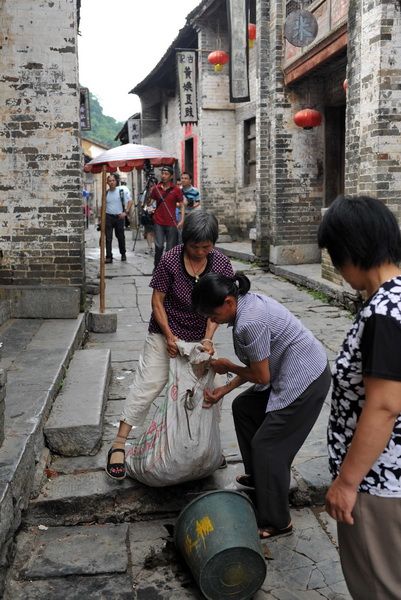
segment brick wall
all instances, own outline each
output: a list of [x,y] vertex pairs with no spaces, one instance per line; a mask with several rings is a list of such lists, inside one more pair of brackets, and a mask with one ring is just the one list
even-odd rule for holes
[[0,284],[4,286],[81,286],[83,279],[83,228],[81,186],[82,173],[78,124],[78,75],[76,33],[76,0],[60,0],[56,2],[32,2],[28,0],[4,0],[1,4],[1,19],[2,51],[0,57],[0,85],[2,101],[0,107],[0,194],[0,237],[1,241]]
[[4,369],[0,369],[0,447],[3,443],[4,439],[4,418],[5,408],[6,388],[7,374]]
[[259,198],[256,250],[260,256],[267,258],[274,264],[286,264],[316,262],[320,256],[316,241],[317,228],[320,221],[320,211],[323,205],[323,151],[324,131],[322,127],[307,131],[298,128],[293,122],[295,112],[308,105],[321,109],[321,83],[319,79],[308,80],[290,89],[284,87],[282,67],[283,49],[282,30],[285,16],[283,3],[271,3],[269,12],[263,0],[258,0],[257,7],[260,33],[259,40],[260,72],[257,114],[257,131],[261,142],[258,163],[258,185],[257,194]]
[[395,2],[388,2],[384,0],[351,0],[349,16],[349,40],[347,118],[346,151],[346,192],[350,194],[369,194],[382,199],[395,213],[401,224],[401,151],[400,140],[401,130],[399,110],[401,103],[401,15],[400,6]]
[[[205,208],[214,212],[222,225],[226,226],[230,230],[236,224],[237,216],[236,212],[237,206],[235,196],[235,177],[236,169],[235,114],[234,107],[230,102],[229,96],[228,65],[225,65],[221,73],[216,73],[207,60],[209,52],[217,48],[218,17],[214,20],[205,20],[202,24],[198,37],[199,57],[198,65],[199,73],[199,106],[200,110],[199,131],[200,136],[199,151],[199,163],[200,185],[203,202]],[[219,27],[222,49],[228,50],[228,43],[227,34],[224,30],[223,20]]]
[[236,170],[236,193],[237,213],[236,232],[238,237],[249,239],[249,229],[255,226],[256,212],[256,182],[249,185],[245,185],[244,180],[244,121],[256,117],[257,80],[258,76],[257,69],[258,62],[257,57],[257,45],[253,48],[249,50],[249,70],[250,102],[236,104],[235,109],[237,169]]

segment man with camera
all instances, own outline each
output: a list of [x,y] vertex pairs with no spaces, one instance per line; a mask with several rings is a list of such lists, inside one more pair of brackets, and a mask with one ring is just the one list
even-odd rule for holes
[[[161,182],[152,187],[148,201],[148,205],[155,201],[156,207],[153,215],[153,219],[155,238],[155,252],[154,265],[156,269],[164,250],[164,244],[167,251],[174,247],[178,242],[178,230],[182,227],[184,219],[184,213],[183,194],[181,189],[173,183],[173,167],[169,166],[165,166],[161,168]],[[181,206],[181,216],[178,222],[176,218],[176,205],[178,202]]]

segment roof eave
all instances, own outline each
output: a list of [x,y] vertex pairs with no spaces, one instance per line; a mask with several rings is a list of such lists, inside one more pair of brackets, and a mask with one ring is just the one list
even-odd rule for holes
[[186,24],[180,31],[161,59],[150,73],[146,77],[146,78],[136,85],[129,93],[140,95],[139,94],[149,86],[154,78],[155,80],[159,73],[170,59],[176,48],[184,47],[187,42],[191,37],[195,37],[196,33],[192,25]]

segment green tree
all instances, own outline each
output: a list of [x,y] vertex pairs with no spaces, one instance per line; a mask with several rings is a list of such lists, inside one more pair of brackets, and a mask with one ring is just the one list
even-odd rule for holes
[[114,140],[114,139],[123,126],[123,122],[116,121],[113,117],[107,116],[103,114],[103,110],[97,98],[91,93],[89,94],[90,100],[90,107],[91,129],[88,133],[93,140],[107,145],[113,147],[120,145],[120,142]]

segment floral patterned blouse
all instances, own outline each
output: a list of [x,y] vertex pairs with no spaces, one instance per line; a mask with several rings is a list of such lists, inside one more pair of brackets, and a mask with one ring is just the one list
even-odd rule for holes
[[[336,477],[353,437],[365,400],[363,376],[369,376],[401,382],[401,277],[399,276],[383,284],[379,289],[363,306],[346,337],[333,369],[333,380],[332,403],[328,429],[329,464],[332,475]],[[392,434],[384,450],[360,484],[359,491],[381,496],[401,497],[401,414],[395,422]]]

